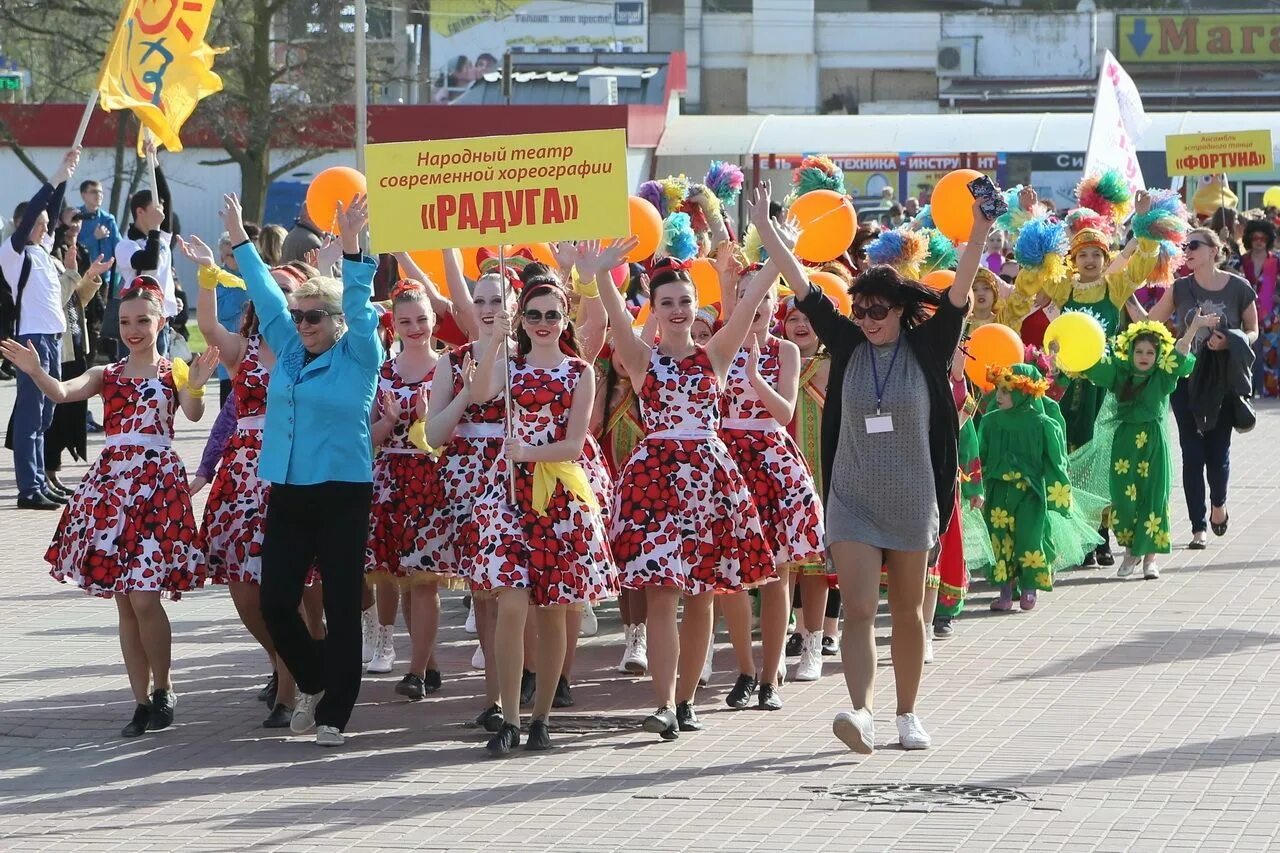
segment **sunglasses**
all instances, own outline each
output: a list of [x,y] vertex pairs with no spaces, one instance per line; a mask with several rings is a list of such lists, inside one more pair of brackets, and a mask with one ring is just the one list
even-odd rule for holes
[[889,316],[891,309],[883,304],[874,304],[866,308],[856,305],[851,308],[851,312],[853,317],[860,320],[869,317],[873,320],[878,321],[882,321]]
[[558,323],[564,318],[564,314],[556,310],[549,310],[545,312],[537,310],[525,310],[522,314],[523,319],[526,324],[535,325],[543,323],[552,324]]
[[324,309],[312,309],[304,311],[297,309],[290,309],[289,313],[295,325],[300,325],[304,322],[311,325],[317,325],[323,322],[326,317],[341,316],[343,312],[331,311]]
[[1192,239],[1185,244],[1185,251],[1193,251],[1206,246],[1210,245],[1208,242],[1197,239]]

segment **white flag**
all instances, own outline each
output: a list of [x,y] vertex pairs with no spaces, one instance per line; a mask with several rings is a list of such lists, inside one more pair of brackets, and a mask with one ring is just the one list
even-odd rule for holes
[[1139,92],[1132,79],[1112,54],[1107,50],[1100,70],[1097,94],[1086,155],[1084,172],[1086,176],[1114,168],[1120,171],[1133,189],[1144,189],[1145,185],[1137,156],[1137,142],[1151,123],[1145,114]]

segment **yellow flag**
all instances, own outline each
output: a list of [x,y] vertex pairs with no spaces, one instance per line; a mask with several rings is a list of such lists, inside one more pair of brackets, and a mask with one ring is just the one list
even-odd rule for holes
[[212,48],[204,40],[209,26],[214,0],[126,0],[105,58],[98,85],[101,107],[107,111],[130,109],[164,147],[171,151],[181,151],[179,132],[201,99],[222,89],[222,80],[212,69],[214,57],[225,50]]

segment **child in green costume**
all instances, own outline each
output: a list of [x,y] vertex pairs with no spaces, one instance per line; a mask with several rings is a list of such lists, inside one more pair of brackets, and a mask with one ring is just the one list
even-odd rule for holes
[[1091,383],[1115,396],[1115,414],[1109,425],[1111,429],[1109,459],[1094,460],[1109,465],[1109,488],[1116,541],[1128,549],[1117,575],[1124,579],[1132,575],[1141,561],[1145,579],[1159,578],[1156,555],[1170,553],[1169,506],[1172,478],[1167,425],[1170,398],[1179,379],[1191,374],[1196,357],[1190,353],[1191,344],[1200,329],[1214,327],[1218,318],[1198,311],[1177,343],[1163,323],[1147,321],[1135,323],[1114,339],[1112,354],[1083,374]]

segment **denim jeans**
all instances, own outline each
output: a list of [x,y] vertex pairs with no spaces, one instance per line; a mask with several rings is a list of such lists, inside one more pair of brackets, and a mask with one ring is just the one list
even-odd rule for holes
[[[23,372],[17,372],[17,391],[13,417],[13,439],[15,470],[20,497],[31,498],[47,489],[44,466],[44,434],[48,429],[54,416],[54,403],[40,391],[33,380]],[[61,354],[61,334],[29,334],[16,336],[19,344],[31,343],[39,355],[40,366],[54,378],[60,378]]]

